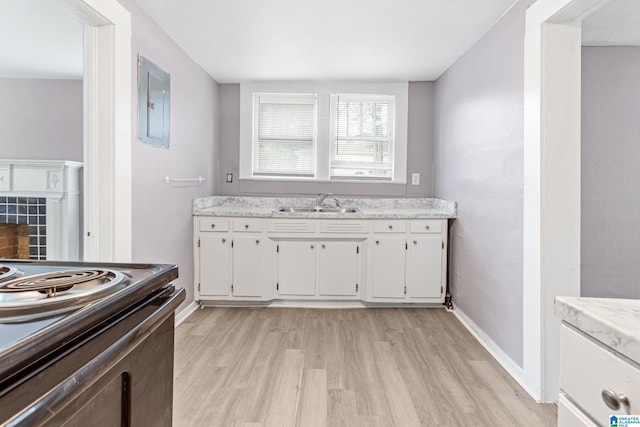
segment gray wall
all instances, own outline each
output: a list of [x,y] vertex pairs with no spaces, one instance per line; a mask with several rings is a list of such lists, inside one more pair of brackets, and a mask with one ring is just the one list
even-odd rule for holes
[[523,127],[524,32],[526,7],[534,1],[521,0],[486,35],[435,82],[434,101],[435,118],[434,123],[435,197],[458,201],[458,216],[453,232],[452,292],[454,304],[474,322],[520,367],[523,362]]
[[7,159],[38,159],[83,161],[83,107],[82,80],[0,78],[0,157]]
[[[133,30],[132,47],[132,90],[133,190],[133,262],[177,263],[180,277],[175,283],[187,290],[188,296],[183,306],[193,301],[193,259],[191,206],[193,198],[215,194],[216,182],[215,158],[217,151],[218,84],[194,62],[131,0],[119,0],[131,13]],[[171,74],[171,121],[170,146],[169,150],[152,147],[137,140],[137,56],[138,52]],[[168,175],[175,178],[192,178],[200,175],[208,179],[204,184],[165,185],[164,177]]]
[[[322,192],[332,192],[338,195],[412,197],[429,197],[433,195],[432,148],[433,82],[409,82],[407,152],[407,184],[381,184],[289,182],[278,182],[238,180],[239,162],[240,92],[240,84],[220,84],[220,140],[218,178],[218,195],[250,195],[261,194],[284,195],[307,195]],[[410,177],[413,172],[420,172],[420,185],[412,187]],[[226,172],[233,172],[234,182],[225,183]]]
[[582,52],[582,173],[581,266],[581,295],[596,297],[640,298],[640,209],[640,47],[583,47]]

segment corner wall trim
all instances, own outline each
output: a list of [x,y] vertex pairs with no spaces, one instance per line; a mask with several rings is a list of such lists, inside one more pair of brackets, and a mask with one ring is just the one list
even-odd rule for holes
[[192,301],[191,303],[178,313],[176,314],[175,321],[175,328],[176,328],[181,324],[192,314],[198,309],[199,305],[196,301]]
[[462,324],[490,354],[507,372],[536,402],[540,403],[537,398],[531,387],[526,383],[525,379],[524,370],[519,366],[469,317],[456,306],[452,311],[455,316]]

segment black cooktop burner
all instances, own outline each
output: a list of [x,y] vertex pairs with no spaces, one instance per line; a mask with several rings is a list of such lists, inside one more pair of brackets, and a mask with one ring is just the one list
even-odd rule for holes
[[91,281],[95,281],[94,285],[98,285],[107,283],[115,278],[115,273],[109,270],[94,269],[90,270],[68,270],[52,272],[33,276],[29,276],[4,283],[0,283],[0,292],[15,292],[34,291],[51,296],[55,296],[59,293],[67,291],[73,288],[73,286]]

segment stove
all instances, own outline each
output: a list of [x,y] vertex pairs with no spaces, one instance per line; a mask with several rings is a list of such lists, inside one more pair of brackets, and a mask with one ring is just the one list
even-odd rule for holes
[[184,299],[184,289],[177,289],[170,283],[178,277],[177,266],[154,264],[82,263],[0,260],[0,425],[90,425],[100,418],[102,425],[126,426],[140,424],[171,426],[173,366],[173,334],[175,310]]

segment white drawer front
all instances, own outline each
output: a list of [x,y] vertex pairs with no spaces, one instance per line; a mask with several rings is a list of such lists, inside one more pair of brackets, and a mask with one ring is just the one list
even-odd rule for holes
[[203,218],[201,217],[199,221],[199,230],[202,232],[208,231],[215,232],[225,232],[229,230],[229,221],[225,219],[215,218]]
[[406,222],[401,220],[375,220],[373,227],[373,231],[377,233],[404,233],[406,230]]
[[558,403],[558,427],[598,427],[598,425],[596,424],[570,402],[564,393],[560,393]]
[[328,220],[320,222],[320,231],[324,233],[368,233],[369,230],[368,223],[364,221],[342,220]]
[[284,220],[270,220],[267,225],[267,231],[270,232],[295,233],[311,233],[315,232],[316,226],[316,221],[302,220],[286,219]]
[[259,219],[239,219],[237,220],[233,220],[233,231],[238,232],[261,232],[263,228],[263,221]]
[[560,379],[560,387],[582,411],[603,425],[607,425],[609,414],[625,414],[623,409],[615,411],[606,406],[601,396],[602,390],[609,389],[618,394],[622,393],[627,396],[631,405],[630,414],[640,414],[640,369],[614,355],[611,351],[563,324],[561,330]]
[[438,220],[421,220],[419,221],[410,221],[410,229],[411,233],[442,233],[442,221]]

